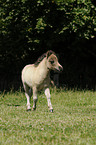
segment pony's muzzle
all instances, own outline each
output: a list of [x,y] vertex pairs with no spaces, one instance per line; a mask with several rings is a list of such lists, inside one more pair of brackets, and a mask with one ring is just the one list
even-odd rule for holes
[[63,71],[63,67],[59,64],[58,67],[58,69],[61,73]]
[[63,70],[63,68],[60,64],[59,69],[61,73]]
[[56,66],[56,70],[60,72],[64,71],[63,70],[63,67],[59,64],[57,68]]

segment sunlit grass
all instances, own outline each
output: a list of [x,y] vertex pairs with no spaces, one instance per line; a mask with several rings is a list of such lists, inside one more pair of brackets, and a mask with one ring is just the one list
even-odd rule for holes
[[10,92],[6,94],[1,93],[0,98],[0,145],[13,145],[17,144],[24,145],[29,144],[36,145],[40,144],[40,145],[44,144],[57,145],[63,144],[68,145],[79,145],[77,144],[86,145],[95,145],[96,143],[96,92],[88,91],[74,91],[70,90],[66,91],[62,90],[51,90],[51,99],[54,110],[54,113],[52,113],[48,112],[47,102],[46,98],[43,93],[39,94],[38,98],[37,109],[36,111],[27,112],[26,109],[26,98],[23,92],[16,92],[14,93]]

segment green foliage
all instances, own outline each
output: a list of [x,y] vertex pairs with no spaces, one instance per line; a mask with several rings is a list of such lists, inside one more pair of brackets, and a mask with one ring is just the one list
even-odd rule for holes
[[73,91],[69,90],[69,91],[60,90],[56,91],[57,90],[51,90],[52,97],[51,98],[54,109],[54,113],[52,113],[48,112],[47,104],[47,100],[44,96],[43,98],[43,92],[40,96],[40,93],[38,97],[37,110],[35,111],[27,112],[26,109],[26,98],[24,94],[20,92],[18,92],[14,93],[10,92],[6,94],[0,94],[0,105],[1,109],[0,114],[0,144],[2,145],[17,144],[24,144],[22,145],[31,144],[35,145],[40,144],[40,145],[47,144],[54,144],[52,145],[63,144],[71,145],[84,144],[95,145],[96,143],[96,126],[95,128],[96,122],[96,92],[88,91]]
[[[95,37],[96,27],[96,18],[95,16],[96,10],[95,6],[91,3],[91,0],[86,1],[86,0],[81,1],[81,0],[76,1],[74,0],[70,0],[66,1],[62,0],[62,1],[57,0],[53,1],[49,0],[50,1],[40,1],[42,0],[36,1],[26,1],[28,0],[12,1],[14,0],[8,1],[10,0],[4,1],[0,1],[1,8],[0,11],[1,18],[0,22],[1,28],[1,32],[0,32],[3,36],[10,37],[11,40],[13,36],[17,38],[15,39],[19,39],[23,37],[27,38],[27,42],[25,43],[32,43],[29,45],[33,45],[31,44],[36,42],[33,42],[39,39],[41,41],[39,41],[40,43],[45,35],[43,34],[45,33],[47,34],[46,38],[49,35],[54,38],[56,36],[62,34],[60,33],[66,34],[66,30],[68,30],[71,34],[72,32],[76,33],[76,35],[77,39],[82,38],[87,38],[87,39]],[[34,46],[34,49],[36,49],[36,46]],[[48,34],[47,30],[48,31],[50,32]]]

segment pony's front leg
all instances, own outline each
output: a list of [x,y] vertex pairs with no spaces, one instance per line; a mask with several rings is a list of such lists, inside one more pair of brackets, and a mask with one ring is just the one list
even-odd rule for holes
[[38,99],[37,96],[37,88],[35,87],[33,87],[33,110],[32,108],[33,111],[36,110],[36,106],[37,100]]
[[53,109],[50,98],[50,92],[49,88],[46,88],[45,90],[45,94],[47,98],[48,105],[50,113],[51,112],[53,112]]

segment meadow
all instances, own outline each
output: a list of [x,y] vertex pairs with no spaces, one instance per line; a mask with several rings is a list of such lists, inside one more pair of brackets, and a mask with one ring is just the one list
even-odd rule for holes
[[[44,145],[42,144],[49,145],[95,145],[96,143],[96,92],[94,91],[79,91],[75,90],[51,89],[51,99],[54,110],[54,113],[49,112],[48,109],[47,104],[47,100],[43,92],[39,93],[38,97],[37,110],[28,112],[26,110],[26,98],[23,91],[22,93],[21,91],[15,92],[1,93],[0,96],[0,145]],[[33,102],[32,99],[31,102]]]

